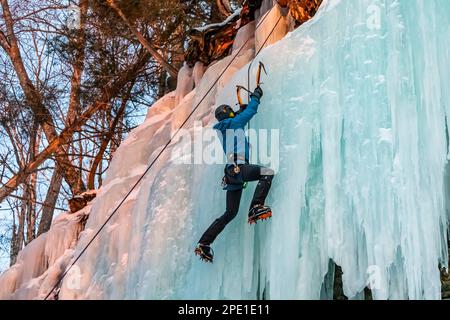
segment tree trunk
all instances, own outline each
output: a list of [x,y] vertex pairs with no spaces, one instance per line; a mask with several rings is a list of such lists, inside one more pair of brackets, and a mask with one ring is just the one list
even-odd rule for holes
[[117,126],[117,129],[114,135],[113,136],[110,147],[111,159],[111,161],[114,155],[114,154],[120,145],[123,135],[123,122],[122,124],[123,119],[123,115],[122,115]]
[[[76,117],[80,114],[81,110],[80,96],[81,94],[81,81],[84,70],[85,62],[86,30],[86,24],[89,0],[79,0],[80,16],[80,26],[73,42],[77,50],[75,61],[73,65],[73,72],[71,80],[71,89],[68,112],[65,124],[68,126],[75,121]],[[62,173],[63,169],[57,161],[46,196],[38,229],[38,236],[48,231],[50,228],[53,217],[56,204],[62,184]],[[69,144],[71,139],[70,138],[68,142]]]
[[79,0],[80,16],[80,27],[74,40],[74,45],[77,49],[75,60],[73,67],[73,72],[71,80],[71,91],[69,105],[68,116],[67,114],[66,124],[71,124],[80,113],[80,105],[81,85],[81,81],[84,69],[85,63],[86,32],[86,24],[89,0]]
[[97,171],[99,165],[102,161],[104,153],[113,136],[117,126],[126,109],[126,105],[130,97],[131,92],[133,85],[131,85],[125,97],[123,97],[121,104],[116,116],[110,126],[109,132],[106,135],[102,141],[99,151],[95,158],[89,174],[88,185],[88,189],[92,190],[95,189],[95,178]]
[[167,93],[167,85],[166,81],[167,77],[167,74],[165,70],[161,70],[158,81],[158,92],[157,96],[159,100],[161,98]]
[[25,245],[28,245],[34,238],[34,231],[35,227],[33,224],[33,220],[34,222],[33,216],[35,211],[35,207],[33,201],[32,203],[33,193],[35,191],[32,187],[32,183],[31,179],[32,175],[31,174],[29,184],[25,184],[25,189],[24,198],[23,202],[25,203],[25,215],[26,231],[25,235],[24,240]]
[[17,228],[14,210],[12,213],[13,213],[12,229],[10,247],[10,267],[14,265],[16,263],[16,259],[17,253],[15,256],[14,254],[16,251],[15,247],[16,248],[18,240]]
[[[17,260],[17,257],[20,251],[23,247],[24,241],[24,228],[25,224],[26,206],[26,201],[22,201],[22,203],[21,207],[18,212],[18,224],[17,229],[13,237],[12,245],[12,249],[10,255],[10,264],[11,266],[15,264]],[[24,194],[24,199],[26,196],[26,194]]]
[[48,231],[50,228],[56,204],[58,198],[62,183],[62,175],[60,172],[61,169],[58,163],[57,163],[53,173],[49,187],[47,193],[42,212],[41,218],[38,229],[38,236]]
[[103,166],[103,161],[100,161],[98,168],[98,172],[99,174],[97,176],[97,185],[99,189],[102,185]]
[[[80,179],[82,179],[83,175],[83,151],[84,153],[83,145],[83,141],[81,132],[78,132],[79,141],[78,142],[79,145],[78,150],[78,160],[80,176]],[[75,148],[74,149],[75,151]]]
[[174,78],[177,79],[178,74],[178,70],[164,60],[164,59],[152,45],[148,41],[137,29],[128,19],[123,12],[117,5],[114,0],[107,0],[107,4],[118,14],[141,44],[164,69]]
[[103,93],[100,98],[78,117],[69,126],[64,129],[58,137],[50,141],[47,147],[37,155],[35,161],[27,164],[0,189],[0,203],[15,190],[18,186],[24,182],[29,174],[37,169],[42,163],[53,155],[58,149],[69,141],[75,132],[79,130],[92,116],[105,107],[113,97],[117,96],[126,84],[133,80],[138,72],[145,66],[149,59],[149,56],[147,52],[140,52],[138,55],[137,61],[126,70],[119,72],[118,78],[110,81],[108,85],[103,89]]
[[[18,42],[13,27],[14,23],[7,0],[1,0],[3,12],[7,33],[8,46],[4,46],[4,43],[0,41],[0,45],[4,48],[11,60],[28,104],[35,116],[37,121],[42,127],[48,141],[51,141],[57,138],[57,134],[52,116],[49,111],[44,105],[42,97],[30,79],[26,70],[20,51]],[[74,166],[71,165],[64,146],[59,146],[55,151],[57,160],[62,160],[61,165],[64,169],[63,173],[65,178],[73,193],[76,194],[83,192],[85,189],[83,182],[79,180],[79,175]]]
[[[81,113],[81,103],[80,99],[81,95],[81,81],[85,65],[86,31],[87,16],[89,5],[89,0],[79,0],[80,18],[80,24],[75,37],[72,41],[73,46],[77,49],[73,66],[73,71],[71,81],[71,90],[67,117],[65,122],[66,126],[70,126]],[[57,188],[58,192],[59,192],[62,182],[57,183],[60,180],[58,176],[54,176],[56,185],[52,190],[49,190],[49,198],[52,202],[52,206],[48,208],[46,214],[49,214],[50,209],[56,204],[57,196],[53,194]],[[81,146],[82,146],[82,140],[80,139],[79,143],[80,147],[80,151],[78,160],[79,164],[78,170],[79,180],[83,182],[83,177],[82,172],[83,168],[82,164],[83,158]],[[56,175],[60,175],[63,168],[59,165],[57,170],[55,170]],[[46,217],[46,223],[51,219],[50,217]],[[66,144],[71,144],[70,139]]]
[[[97,176],[97,186],[99,189],[102,185],[103,165],[103,161],[100,161],[98,170],[99,174]],[[101,117],[101,127],[104,132],[106,129],[106,123],[110,122],[110,120],[107,122],[106,119],[106,115],[103,115],[102,119]],[[110,163],[111,160],[107,161]],[[111,146],[111,144],[109,145]],[[111,147],[110,148],[111,151]]]
[[[27,244],[35,239],[36,234],[35,230],[36,226],[36,203],[37,199],[36,195],[37,179],[37,172],[33,172],[30,176],[30,183],[27,187],[27,194],[25,198],[28,200],[22,200],[27,202],[27,234],[25,243]],[[40,135],[39,130],[39,126],[36,121],[33,126],[32,133],[30,137],[29,157],[32,162],[39,151]]]

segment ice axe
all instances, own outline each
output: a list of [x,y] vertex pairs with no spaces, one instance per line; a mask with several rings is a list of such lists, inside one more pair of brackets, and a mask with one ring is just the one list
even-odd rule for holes
[[243,86],[239,85],[236,86],[237,90],[237,97],[239,105],[240,106],[242,106],[246,104],[243,101],[240,92],[241,94],[241,90],[243,90],[249,93],[250,94],[251,94],[250,90],[249,90]]
[[[256,76],[256,82],[257,86],[260,86],[262,84],[261,80],[261,76],[262,70],[267,76],[267,72],[265,66],[262,62],[259,62],[259,64]],[[245,104],[242,99],[241,94],[241,90],[242,90],[246,91],[250,96],[252,93],[251,91],[243,86],[239,85],[236,86],[237,92],[237,97],[239,105],[241,106],[245,105]]]
[[257,72],[256,81],[257,86],[260,86],[258,85],[262,84],[261,79],[261,71],[264,71],[265,75],[267,75],[267,72],[264,64],[260,61],[259,64]]

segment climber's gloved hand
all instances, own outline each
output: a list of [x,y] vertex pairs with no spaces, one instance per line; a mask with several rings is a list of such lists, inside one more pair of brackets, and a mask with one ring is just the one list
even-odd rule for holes
[[240,105],[239,109],[236,113],[236,114],[240,114],[241,113],[246,109],[248,105],[246,104],[242,104],[244,105]]
[[253,98],[253,96],[259,98],[257,99],[261,99],[263,95],[263,91],[261,87],[259,86],[257,86],[255,90],[251,95]]

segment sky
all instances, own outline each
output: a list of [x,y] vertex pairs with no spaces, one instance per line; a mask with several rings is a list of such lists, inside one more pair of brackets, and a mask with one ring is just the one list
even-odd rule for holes
[[[11,237],[11,232],[13,213],[7,201],[0,203],[0,273],[9,267],[9,244],[8,242]],[[60,21],[70,26],[76,24],[77,19],[73,18],[74,11],[72,6],[69,10],[62,10],[58,13],[61,17]],[[143,122],[146,114],[147,106],[143,106],[138,108],[129,120],[136,125]],[[42,202],[46,195],[48,183],[45,182],[38,184],[40,190],[37,190],[38,200]],[[0,154],[4,155],[10,147],[7,140],[0,141]],[[68,204],[60,197],[57,203],[57,207],[67,208]],[[48,181],[51,176],[51,171],[47,171],[46,178],[44,178],[45,171],[40,176],[40,181]],[[58,5],[66,5],[73,2],[64,1],[60,1]],[[42,166],[53,166],[53,161],[48,161]],[[10,4],[11,8],[15,4],[15,0],[10,0]],[[60,85],[67,90],[69,89],[64,82]],[[42,139],[41,147],[45,147],[46,141]],[[55,210],[55,214],[56,216],[64,211]],[[1,51],[4,49],[0,49],[0,56],[5,54]],[[58,25],[58,21],[51,21],[57,25]],[[67,185],[64,184],[63,188],[68,189]],[[35,3],[42,3],[46,1],[40,1]],[[34,0],[27,2],[32,4]],[[20,195],[20,191],[14,193]],[[0,182],[5,183],[6,179]],[[24,3],[20,3],[21,6]]]

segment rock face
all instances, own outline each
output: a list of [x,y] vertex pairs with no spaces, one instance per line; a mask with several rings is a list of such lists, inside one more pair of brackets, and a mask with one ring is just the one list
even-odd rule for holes
[[[190,31],[190,41],[188,49],[185,56],[185,60],[190,67],[194,66],[196,62],[201,62],[206,66],[213,62],[221,59],[228,55],[235,39],[238,29],[243,27],[255,20],[258,14],[260,17],[263,12],[269,11],[273,6],[272,2],[264,2],[261,0],[249,0],[244,2],[242,9],[229,16],[223,23],[214,24],[194,29]],[[277,0],[280,8],[287,8],[290,16],[294,22],[294,28],[299,26],[313,17],[322,3],[322,0]]]
[[304,23],[312,18],[315,14],[319,8],[323,0],[277,0],[278,4],[283,8],[289,7],[289,13],[296,22],[297,27],[298,26]]
[[78,195],[74,196],[73,198],[68,201],[70,212],[68,213],[74,213],[79,211],[85,207],[86,207],[89,202],[93,200],[96,196],[96,192],[94,191],[88,191]]
[[190,41],[188,49],[185,55],[185,60],[190,67],[194,67],[195,63],[199,61],[205,65],[209,65],[212,61],[219,60],[228,55],[238,30],[237,25],[239,18],[240,20],[239,11],[222,23],[209,25],[204,27],[194,29],[189,32],[190,37]]
[[[448,267],[441,267],[441,280],[442,288],[441,286],[442,299],[446,300],[450,300],[450,273]],[[449,253],[450,251],[450,241],[449,243]]]
[[444,271],[442,272],[441,273],[442,291],[442,299],[450,299],[450,274],[449,274]]

